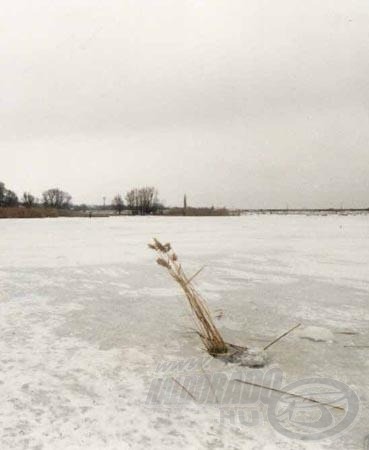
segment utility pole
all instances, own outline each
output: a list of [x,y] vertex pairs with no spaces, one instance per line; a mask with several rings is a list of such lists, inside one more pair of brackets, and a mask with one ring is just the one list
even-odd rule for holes
[[105,210],[106,202],[106,198],[104,195],[103,200],[103,207]]

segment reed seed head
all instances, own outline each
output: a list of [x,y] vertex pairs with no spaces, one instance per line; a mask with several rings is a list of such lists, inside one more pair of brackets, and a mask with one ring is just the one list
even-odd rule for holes
[[154,237],[155,248],[156,250],[166,253],[166,247],[159,241],[155,238]]
[[173,261],[177,261],[178,259],[177,255],[175,254],[177,253],[173,253],[170,257],[171,260]]
[[162,258],[159,258],[156,260],[157,264],[158,264],[168,269],[170,268],[170,267],[169,263]]

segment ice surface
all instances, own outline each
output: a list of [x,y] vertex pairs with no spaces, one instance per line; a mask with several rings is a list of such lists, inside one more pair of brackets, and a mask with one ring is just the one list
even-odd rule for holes
[[333,343],[334,339],[334,335],[333,334],[329,329],[321,327],[313,326],[308,326],[303,329],[298,331],[297,333],[300,338],[305,339],[306,339],[317,342],[324,342]]
[[[133,217],[85,219],[0,220],[0,401],[0,450],[137,449],[361,449],[367,433],[369,376],[368,350],[346,346],[368,344],[369,238],[369,217],[248,216],[244,217],[191,218]],[[146,246],[153,236],[172,243],[189,275],[206,266],[195,282],[213,311],[223,311],[215,321],[228,342],[262,348],[285,331],[302,321],[304,327],[318,326],[332,331],[335,342],[331,344],[300,339],[295,331],[268,349],[271,366],[276,365],[284,372],[286,384],[309,377],[328,377],[349,384],[361,398],[361,416],[345,433],[319,442],[295,441],[277,432],[266,419],[252,424],[231,420],[220,422],[219,405],[194,402],[191,398],[179,408],[146,405],[146,400],[152,380],[160,376],[157,369],[165,364],[197,363],[207,357],[197,336],[191,331],[193,324],[187,305],[174,283],[161,268],[154,264],[154,256]],[[211,363],[211,370],[231,374],[231,366],[218,361]]]

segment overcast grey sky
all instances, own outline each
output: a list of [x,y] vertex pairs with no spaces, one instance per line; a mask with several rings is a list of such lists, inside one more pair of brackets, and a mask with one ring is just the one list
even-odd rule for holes
[[0,17],[0,179],[19,194],[28,189],[38,195],[46,188],[58,186],[70,192],[76,202],[101,202],[103,196],[111,197],[136,185],[151,184],[159,188],[161,198],[169,204],[180,204],[186,191],[191,205],[209,204],[237,207],[280,207],[369,206],[369,4],[366,0],[173,0],[15,0],[2,2]]

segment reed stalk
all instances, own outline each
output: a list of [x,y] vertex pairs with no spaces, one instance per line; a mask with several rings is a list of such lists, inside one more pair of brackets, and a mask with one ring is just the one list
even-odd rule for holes
[[194,319],[198,335],[199,335],[209,354],[214,355],[225,354],[228,350],[227,346],[220,333],[213,322],[211,315],[205,300],[195,288],[192,281],[195,277],[188,278],[179,262],[176,254],[171,247],[171,243],[163,244],[156,239],[153,239],[153,243],[149,243],[149,248],[157,252],[158,256],[156,262],[161,266],[166,268],[172,278],[179,284],[185,295],[189,303]]

